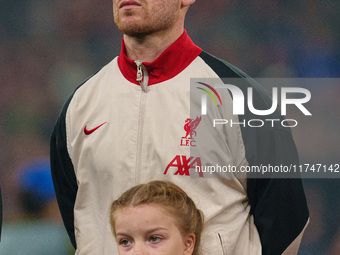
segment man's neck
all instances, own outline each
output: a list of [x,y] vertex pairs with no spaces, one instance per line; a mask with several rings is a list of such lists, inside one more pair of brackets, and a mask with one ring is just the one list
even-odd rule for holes
[[163,31],[149,35],[145,35],[137,37],[138,36],[132,36],[124,35],[124,42],[126,49],[126,53],[129,58],[133,60],[140,60],[144,62],[152,62],[167,48],[181,36],[184,30],[184,28],[170,31]]

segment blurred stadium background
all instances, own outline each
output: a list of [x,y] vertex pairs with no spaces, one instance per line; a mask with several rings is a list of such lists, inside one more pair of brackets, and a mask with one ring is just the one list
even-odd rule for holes
[[[112,15],[112,2],[108,0],[75,0],[71,1],[61,0],[0,0],[0,157],[0,185],[2,190],[4,211],[4,224],[9,226],[26,219],[20,203],[20,182],[17,174],[34,159],[49,156],[49,139],[53,125],[62,106],[66,99],[81,82],[119,54],[122,35],[115,27]],[[253,77],[292,77],[296,78],[309,77],[336,78],[340,76],[340,1],[328,0],[211,0],[207,1],[197,0],[188,13],[186,24],[187,31],[197,45],[209,52],[236,65]],[[312,89],[318,93],[310,105],[312,111],[319,111],[322,119],[311,119],[304,129],[292,130],[303,162],[318,163],[340,163],[339,133],[340,105],[339,101],[340,87],[320,87]],[[299,254],[320,254],[331,255],[340,254],[340,205],[339,200],[340,190],[339,179],[312,179],[304,180],[311,213],[311,223],[305,235]],[[53,220],[61,225],[58,213]],[[324,104],[321,113],[319,104]],[[6,233],[6,228],[3,232],[3,240]]]

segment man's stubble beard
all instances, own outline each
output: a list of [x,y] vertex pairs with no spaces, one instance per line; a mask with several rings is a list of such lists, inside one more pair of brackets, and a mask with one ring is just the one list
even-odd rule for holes
[[[133,21],[135,22],[125,22],[125,23],[121,21],[121,17],[119,15],[119,11],[116,9],[114,12],[114,20],[117,27],[122,33],[130,36],[137,37],[150,34],[161,31],[164,31],[172,27],[175,22],[176,17],[175,13],[172,9],[166,13],[163,13],[158,10],[152,11],[152,14],[148,13],[144,17],[141,22]],[[125,12],[125,16],[130,16],[134,15],[134,10],[129,10]]]

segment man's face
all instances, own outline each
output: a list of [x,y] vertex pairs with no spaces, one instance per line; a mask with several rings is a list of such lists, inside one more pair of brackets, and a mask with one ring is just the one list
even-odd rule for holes
[[181,6],[181,0],[113,0],[113,4],[114,18],[116,24],[118,28],[122,33],[132,36],[136,36],[144,34],[149,34],[157,32],[166,30],[172,27],[178,17]]

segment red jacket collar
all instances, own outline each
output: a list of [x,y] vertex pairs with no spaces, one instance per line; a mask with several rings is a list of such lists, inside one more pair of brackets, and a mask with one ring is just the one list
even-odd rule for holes
[[[199,47],[195,45],[185,31],[172,45],[171,45],[155,60],[151,63],[147,62],[143,62],[143,65],[147,68],[149,75],[149,85],[151,85],[165,81],[174,77],[186,68],[202,51]],[[124,44],[124,40],[122,38],[122,49],[120,54],[118,58],[118,65],[124,77],[131,82],[140,85],[136,80],[137,67],[133,60],[129,59],[126,54],[126,49]]]

